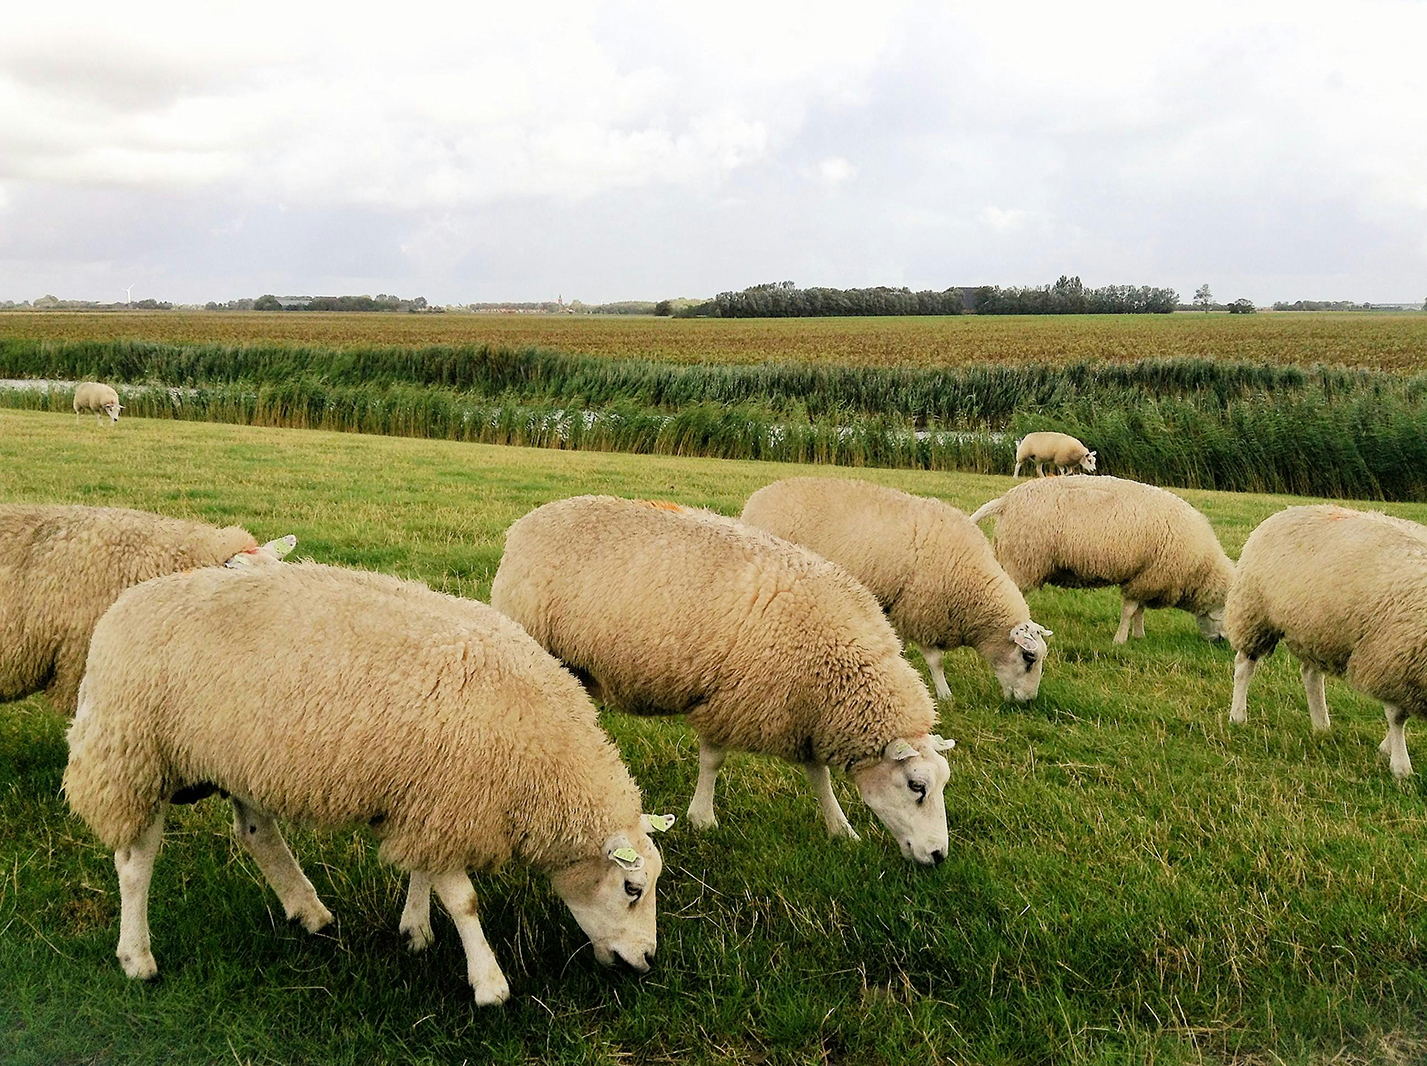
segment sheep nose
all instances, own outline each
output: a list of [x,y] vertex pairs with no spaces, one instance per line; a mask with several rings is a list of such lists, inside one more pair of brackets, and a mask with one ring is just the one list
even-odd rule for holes
[[941,849],[936,849],[931,852],[934,865],[940,865],[946,857],[946,852]]
[[646,968],[652,967],[655,958],[655,954],[653,950],[644,952],[644,959]]

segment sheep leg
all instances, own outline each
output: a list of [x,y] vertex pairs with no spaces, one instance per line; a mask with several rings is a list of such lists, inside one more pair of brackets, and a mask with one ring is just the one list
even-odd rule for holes
[[410,876],[407,896],[398,930],[406,937],[408,950],[419,953],[432,943],[434,937],[430,920],[430,902],[432,887],[430,875],[422,871],[414,871]]
[[917,645],[919,650],[929,670],[938,699],[948,699],[951,695],[945,676],[943,665],[944,650]]
[[120,934],[116,954],[125,973],[132,978],[151,980],[157,973],[157,966],[151,951],[148,921],[148,896],[154,863],[161,845],[166,808],[165,803],[132,845],[116,850],[114,859],[120,887],[121,903]]
[[816,762],[808,762],[803,764],[805,774],[819,803],[830,837],[860,840],[859,836],[849,823],[832,789],[830,774],[827,764]]
[[696,829],[715,829],[718,824],[713,808],[715,781],[726,757],[724,750],[701,739],[699,753],[699,772],[695,793],[687,813],[691,826]]
[[468,979],[474,991],[476,1004],[481,1006],[502,1004],[510,998],[510,988],[497,960],[484,935],[477,916],[477,898],[469,878],[463,869],[429,876],[429,881],[457,927],[466,956]]
[[1395,705],[1384,703],[1384,709],[1388,724],[1387,733],[1379,749],[1383,753],[1389,757],[1391,773],[1400,780],[1412,774],[1411,762],[1406,748],[1404,726],[1408,715]]
[[1308,663],[1300,663],[1300,671],[1306,693],[1308,706],[1312,721],[1314,732],[1324,732],[1330,729],[1330,719],[1326,703],[1323,673]]
[[1013,472],[1013,478],[1019,477],[1021,468],[1023,464],[1022,461],[1018,460],[1015,465]]
[[1041,461],[1036,461],[1036,476],[1041,477],[1045,476],[1043,470],[1043,465]]
[[1142,606],[1137,602],[1127,597],[1123,599],[1122,610],[1122,618],[1113,640],[1114,644],[1123,644],[1127,641],[1135,614]]
[[333,920],[333,916],[321,902],[312,884],[304,874],[282,836],[276,821],[272,816],[242,801],[235,796],[232,800],[234,811],[234,833],[257,864],[277,896],[287,919],[299,921],[308,932],[316,933]]
[[1235,724],[1244,724],[1247,719],[1247,693],[1250,682],[1258,665],[1258,660],[1240,652],[1235,657],[1234,686],[1230,714],[1230,721]]
[[1144,621],[1146,609],[1145,603],[1140,602],[1135,612],[1132,623],[1131,636],[1137,639],[1141,639],[1145,638],[1145,630]]

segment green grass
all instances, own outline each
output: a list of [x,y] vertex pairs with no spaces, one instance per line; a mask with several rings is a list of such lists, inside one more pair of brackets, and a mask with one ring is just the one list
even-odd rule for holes
[[[1119,614],[1113,592],[1041,591],[1031,596],[1034,615],[1056,631],[1041,697],[1026,707],[1002,706],[991,672],[965,649],[947,658],[954,699],[941,704],[941,731],[958,739],[947,798],[953,855],[931,872],[908,865],[845,780],[837,788],[863,843],[829,845],[800,772],[757,756],[731,758],[719,791],[720,829],[700,836],[681,824],[663,841],[659,964],[646,980],[617,980],[597,968],[576,926],[542,881],[517,868],[478,880],[483,924],[516,994],[504,1011],[473,1008],[453,927],[438,916],[436,945],[424,958],[404,955],[396,930],[402,888],[365,833],[291,832],[293,847],[338,921],[334,934],[311,937],[285,925],[254,866],[229,840],[227,808],[212,799],[175,815],[155,873],[151,914],[160,981],[144,987],[124,979],[114,959],[118,897],[112,863],[59,798],[66,724],[37,697],[0,708],[0,1059],[9,1064],[117,1062],[468,1063],[1296,1063],[1417,1062],[1427,1055],[1427,832],[1421,784],[1397,785],[1374,756],[1383,726],[1380,707],[1330,680],[1333,733],[1312,736],[1295,665],[1281,653],[1258,673],[1246,728],[1229,729],[1230,653],[1199,641],[1188,615],[1152,611],[1146,640],[1121,649],[1109,642]],[[665,498],[735,513],[752,489],[804,468],[740,462],[506,448],[425,440],[142,420],[103,431],[65,415],[0,410],[0,499],[120,504],[247,526],[261,538],[296,532],[303,556],[417,577],[456,595],[485,596],[509,521],[545,500],[588,490]],[[684,811],[695,779],[694,741],[680,721],[606,718],[652,809]],[[1006,477],[875,470],[865,476],[972,508],[1005,488]],[[1235,555],[1249,531],[1289,498],[1189,492]],[[1384,508],[1422,521],[1427,505]]]

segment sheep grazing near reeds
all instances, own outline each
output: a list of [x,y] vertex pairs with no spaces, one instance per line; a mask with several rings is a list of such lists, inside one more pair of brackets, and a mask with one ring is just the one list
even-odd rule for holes
[[1077,438],[1064,433],[1043,431],[1028,434],[1018,442],[1013,477],[1019,477],[1022,465],[1028,462],[1034,463],[1037,477],[1043,476],[1043,463],[1051,463],[1061,475],[1077,470],[1094,474],[1097,464],[1096,452],[1092,451]]
[[119,420],[119,413],[123,409],[116,391],[110,385],[94,382],[83,382],[76,389],[73,401],[73,409],[77,417],[84,412],[93,412],[99,425],[103,426],[105,414],[109,416],[111,425]]

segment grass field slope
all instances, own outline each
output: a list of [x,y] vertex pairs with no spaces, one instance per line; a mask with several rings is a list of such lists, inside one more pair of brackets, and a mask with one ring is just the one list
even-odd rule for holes
[[[1282,652],[1259,671],[1246,727],[1230,728],[1231,652],[1201,642],[1187,614],[1151,612],[1147,640],[1112,646],[1116,593],[1043,590],[1029,596],[1034,616],[1055,631],[1040,697],[1028,706],[1003,706],[993,677],[967,648],[947,657],[953,699],[940,702],[940,731],[958,740],[947,797],[952,854],[932,871],[910,866],[844,780],[836,786],[862,843],[827,842],[801,773],[766,759],[734,756],[723,774],[719,829],[698,835],[681,824],[663,840],[659,963],[645,980],[615,979],[598,967],[564,908],[541,881],[513,869],[478,880],[483,925],[517,995],[503,1011],[474,1010],[453,926],[441,915],[427,956],[405,955],[397,930],[402,887],[365,832],[291,832],[290,840],[338,923],[316,938],[286,925],[258,870],[230,838],[227,806],[211,799],[174,815],[152,887],[154,947],[165,975],[152,986],[126,980],[113,958],[119,904],[113,864],[60,797],[65,723],[38,698],[0,706],[0,1058],[8,1066],[65,1063],[529,1063],[1154,1064],[1409,1063],[1427,1059],[1427,820],[1421,783],[1396,784],[1375,756],[1382,709],[1330,680],[1333,732],[1312,735],[1295,664]],[[753,489],[806,467],[679,457],[493,447],[442,441],[137,419],[105,432],[79,432],[72,415],[0,409],[0,499],[119,504],[247,527],[262,539],[295,532],[301,556],[417,578],[458,596],[486,596],[509,522],[541,502],[584,491],[661,498],[736,514]],[[682,722],[604,716],[652,809],[683,810],[696,777],[695,741]],[[970,509],[1006,489],[1008,477],[879,469],[865,476]],[[1294,499],[1188,491],[1235,556],[1252,527]],[[1427,504],[1393,504],[1390,513],[1427,520]]]

